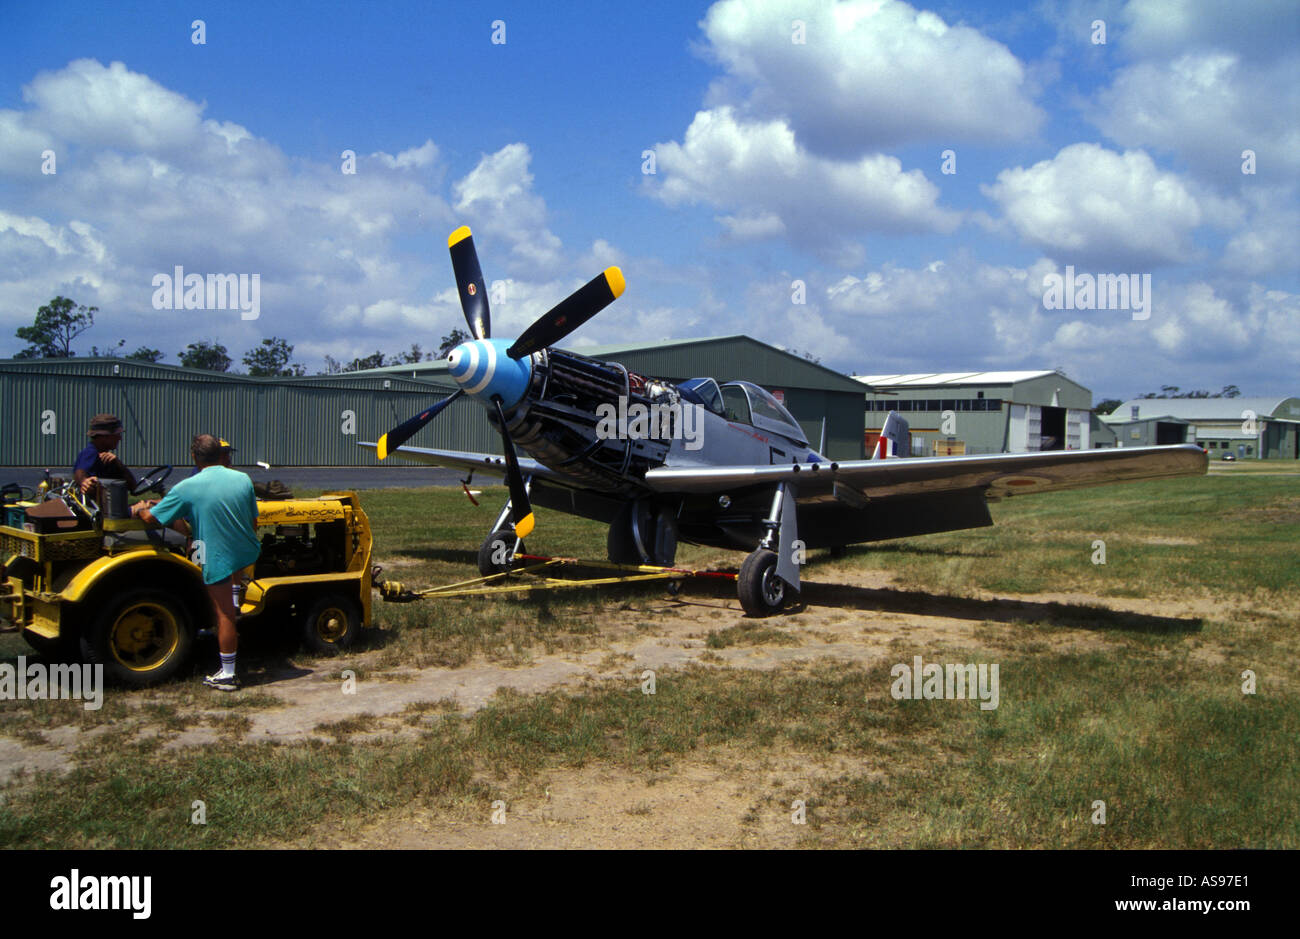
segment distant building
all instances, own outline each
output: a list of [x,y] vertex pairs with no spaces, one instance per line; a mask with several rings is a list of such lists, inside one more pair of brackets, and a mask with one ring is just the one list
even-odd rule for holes
[[897,411],[909,422],[914,455],[937,455],[1087,449],[1097,445],[1109,445],[1109,440],[1094,444],[1092,437],[1092,391],[1056,371],[1037,370],[854,376],[866,387],[865,442],[869,453],[889,411]]
[[[1176,398],[1135,399],[1126,402],[1101,419],[1116,432],[1118,446],[1139,446],[1151,439],[1153,427],[1159,442],[1190,442],[1199,444],[1215,458],[1229,452],[1238,458],[1277,458],[1300,459],[1300,397]],[[1183,439],[1172,439],[1177,433],[1176,426],[1184,429]]]

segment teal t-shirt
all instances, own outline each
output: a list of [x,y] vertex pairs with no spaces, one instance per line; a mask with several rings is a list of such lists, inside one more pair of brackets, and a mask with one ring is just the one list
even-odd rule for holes
[[202,564],[204,583],[217,583],[256,561],[260,554],[260,544],[255,533],[255,521],[258,511],[252,480],[244,473],[219,465],[206,467],[193,476],[178,483],[149,511],[159,523],[167,525],[180,516],[190,522],[194,540],[202,543]]

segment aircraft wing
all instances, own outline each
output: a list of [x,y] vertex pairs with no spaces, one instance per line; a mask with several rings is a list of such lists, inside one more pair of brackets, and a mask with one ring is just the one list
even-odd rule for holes
[[[458,468],[504,477],[507,472],[504,456],[464,451],[445,450],[408,446],[400,446],[390,454],[412,461],[436,466]],[[536,460],[520,455],[518,461],[522,474],[569,486],[573,486],[573,480],[555,472]],[[372,442],[359,442],[360,447],[376,450],[376,444]]]
[[661,467],[647,471],[644,482],[655,491],[677,493],[708,493],[787,482],[794,484],[799,502],[833,495],[851,506],[873,499],[979,490],[994,498],[1104,484],[1205,474],[1209,457],[1194,444],[1168,446],[960,456],[863,460],[809,464],[726,466]]

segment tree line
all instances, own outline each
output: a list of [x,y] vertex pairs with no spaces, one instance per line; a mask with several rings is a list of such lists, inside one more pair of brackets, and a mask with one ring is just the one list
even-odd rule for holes
[[[1203,390],[1182,391],[1179,386],[1163,385],[1159,393],[1151,392],[1139,395],[1136,398],[1144,400],[1151,399],[1190,398],[1197,399],[1232,398],[1241,397],[1241,392],[1235,384],[1225,385],[1219,392],[1211,392]],[[1092,410],[1099,415],[1109,415],[1124,402],[1119,399],[1102,399]]]
[[[93,327],[98,307],[81,305],[66,297],[58,296],[38,309],[33,325],[17,328],[15,336],[28,345],[13,356],[17,359],[58,358],[76,357],[72,343]],[[408,350],[390,356],[379,351],[367,356],[356,357],[345,363],[326,355],[324,368],[314,374],[337,374],[387,366],[410,364],[442,358],[454,347],[470,338],[464,330],[456,328],[443,338],[437,351],[425,352],[414,342]],[[243,371],[232,372],[257,377],[298,376],[308,374],[302,363],[292,362],[294,346],[283,338],[269,337],[242,355]],[[182,367],[225,373],[230,372],[234,363],[226,346],[214,340],[198,340],[175,354]],[[123,354],[125,339],[103,349],[93,345],[88,354],[93,357],[114,357],[152,363],[163,363],[165,352],[143,345],[132,352]]]

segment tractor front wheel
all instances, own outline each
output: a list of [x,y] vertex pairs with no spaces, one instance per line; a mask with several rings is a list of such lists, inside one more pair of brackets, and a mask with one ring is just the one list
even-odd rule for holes
[[302,646],[313,655],[331,655],[349,647],[359,634],[361,627],[361,611],[356,598],[341,594],[330,594],[317,600],[308,608],[302,623]]

